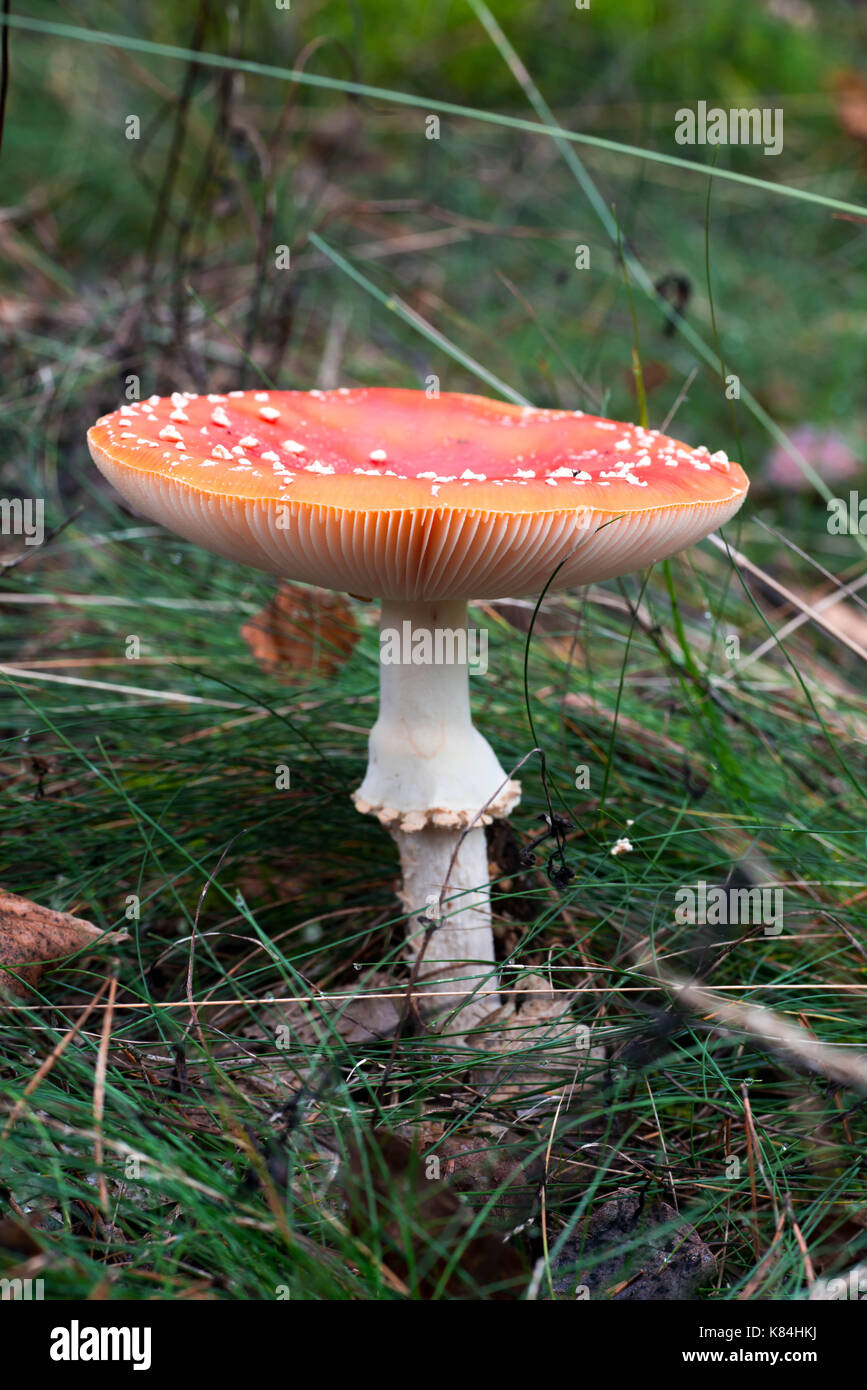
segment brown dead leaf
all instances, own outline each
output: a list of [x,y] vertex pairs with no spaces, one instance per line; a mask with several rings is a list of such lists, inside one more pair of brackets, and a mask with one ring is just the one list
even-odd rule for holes
[[266,606],[241,628],[241,634],[263,670],[287,682],[293,681],[299,673],[332,676],[352,652],[359,635],[353,613],[343,596],[323,589],[283,583]]
[[55,964],[88,946],[100,942],[118,943],[129,939],[126,932],[106,932],[71,914],[48,909],[19,896],[0,889],[0,992],[19,1000],[31,997],[30,986],[37,987],[44,972]]

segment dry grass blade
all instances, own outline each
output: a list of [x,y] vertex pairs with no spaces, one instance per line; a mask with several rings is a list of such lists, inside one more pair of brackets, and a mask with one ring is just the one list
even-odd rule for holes
[[662,983],[678,1006],[707,1017],[711,1026],[745,1033],[770,1052],[799,1069],[824,1077],[835,1085],[846,1087],[867,1096],[867,1055],[846,1053],[842,1048],[817,1041],[802,1027],[789,1021],[776,1011],[765,1006],[742,1003],[723,998],[713,990],[666,973],[648,960],[642,960],[638,968]]

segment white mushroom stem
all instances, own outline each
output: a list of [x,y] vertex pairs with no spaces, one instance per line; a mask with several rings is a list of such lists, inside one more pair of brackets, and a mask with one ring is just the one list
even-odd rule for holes
[[[417,982],[418,989],[429,996],[433,1012],[457,1008],[470,994],[474,998],[461,1010],[460,1025],[462,1029],[500,1005],[495,969],[486,838],[484,828],[471,829],[462,841],[460,832],[428,827],[417,832],[391,831],[399,851],[402,873],[401,902],[413,915],[408,926],[407,941],[413,965],[423,949]],[[425,935],[432,926],[425,948]]]
[[475,998],[461,1013],[460,1027],[498,1006],[484,823],[509,813],[519,799],[520,785],[509,780],[488,743],[472,725],[469,692],[469,657],[481,654],[468,635],[465,601],[383,601],[380,634],[380,714],[371,733],[368,771],[355,799],[359,811],[374,813],[393,835],[400,855],[403,879],[401,901],[411,917],[408,934],[412,960],[416,957],[433,918],[434,922],[419,971],[420,989],[436,997],[437,1009],[453,1009],[470,994]]

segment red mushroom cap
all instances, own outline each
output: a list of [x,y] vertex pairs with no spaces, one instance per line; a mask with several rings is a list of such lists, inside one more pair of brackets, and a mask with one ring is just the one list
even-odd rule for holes
[[211,550],[291,579],[389,598],[475,598],[538,593],[564,558],[558,588],[632,571],[694,543],[734,515],[749,487],[743,470],[723,454],[694,449],[655,431],[572,412],[516,406],[477,396],[392,389],[340,389],[308,392],[249,391],[203,396],[181,393],[128,405],[100,419],[87,436],[93,459],[122,495],[141,512]]

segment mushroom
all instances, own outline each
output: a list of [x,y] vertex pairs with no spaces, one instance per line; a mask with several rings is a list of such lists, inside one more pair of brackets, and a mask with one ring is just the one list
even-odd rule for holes
[[87,435],[93,460],[126,500],[147,516],[212,551],[282,577],[381,599],[380,711],[370,736],[368,769],[354,800],[359,811],[377,816],[396,841],[402,868],[401,900],[408,916],[410,948],[426,1008],[460,1010],[461,1031],[499,1006],[484,825],[513,811],[521,794],[470,717],[467,600],[539,595],[555,571],[559,589],[601,581],[648,565],[689,546],[729,519],[742,503],[749,483],[742,469],[722,453],[689,447],[654,430],[568,411],[515,406],[472,395],[399,389],[342,389],[326,391],[239,391],[203,396],[182,392],[126,405],[99,420]]

